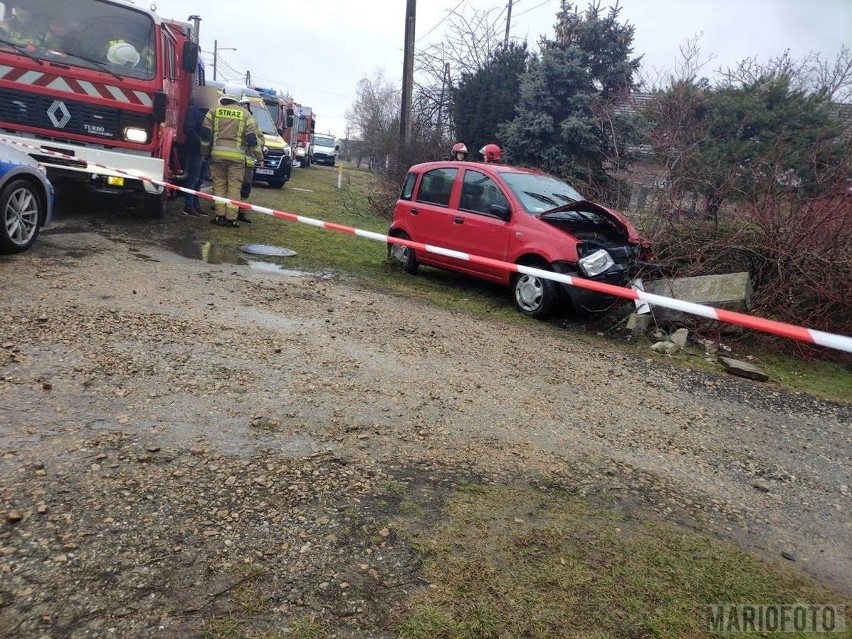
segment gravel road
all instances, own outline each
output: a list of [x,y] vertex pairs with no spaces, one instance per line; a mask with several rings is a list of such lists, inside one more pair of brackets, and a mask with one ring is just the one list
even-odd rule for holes
[[57,223],[29,253],[0,260],[0,498],[0,636],[115,636],[193,636],[210,614],[226,612],[236,596],[250,602],[261,582],[282,616],[333,615],[342,636],[367,636],[397,598],[416,586],[416,561],[368,505],[386,482],[423,481],[438,487],[446,476],[553,478],[620,510],[648,512],[723,536],[755,554],[811,576],[844,594],[852,594],[852,523],[850,519],[850,408],[743,380],[682,370],[655,353],[638,356],[614,343],[550,325],[476,318],[376,290],[340,275],[287,277],[242,266],[209,264],[165,251],[165,239],[187,233],[191,220],[168,221],[149,234],[130,222],[111,225],[73,218]]

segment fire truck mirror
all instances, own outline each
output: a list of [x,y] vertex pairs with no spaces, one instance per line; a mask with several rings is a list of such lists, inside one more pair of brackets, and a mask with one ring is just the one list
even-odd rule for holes
[[286,118],[286,128],[292,128],[294,125],[294,111],[292,108],[288,108]]
[[153,120],[157,123],[161,123],[165,121],[168,101],[168,95],[164,92],[158,92],[154,94],[153,101]]
[[196,72],[198,66],[199,50],[199,46],[197,43],[190,41],[186,41],[183,46],[182,57],[182,70],[187,73],[192,74]]

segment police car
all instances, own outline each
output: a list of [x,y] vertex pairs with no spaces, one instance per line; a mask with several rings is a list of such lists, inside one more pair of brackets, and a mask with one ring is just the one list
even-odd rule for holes
[[46,175],[44,167],[25,153],[0,141],[0,254],[10,254],[25,251],[33,245],[41,227],[52,219],[54,200],[54,190]]

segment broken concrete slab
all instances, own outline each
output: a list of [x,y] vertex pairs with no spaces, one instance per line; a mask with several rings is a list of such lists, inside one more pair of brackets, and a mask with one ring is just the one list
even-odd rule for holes
[[[650,281],[645,283],[645,290],[654,294],[740,312],[749,312],[751,308],[752,286],[749,272],[736,273]],[[652,305],[655,317],[659,322],[674,323],[682,323],[689,318],[695,321],[695,317],[681,312]]]
[[628,317],[627,330],[631,332],[635,338],[646,333],[650,328],[653,319],[651,315],[647,314],[641,314],[634,312]]
[[678,346],[681,350],[685,348],[687,341],[689,333],[688,329],[684,328],[680,328],[673,333],[669,338],[669,342],[670,341]]
[[728,373],[758,381],[769,381],[769,376],[763,372],[760,368],[752,363],[726,357],[720,357],[719,359]]

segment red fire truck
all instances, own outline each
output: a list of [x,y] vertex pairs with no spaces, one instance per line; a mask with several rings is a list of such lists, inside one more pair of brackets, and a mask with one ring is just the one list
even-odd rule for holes
[[16,140],[68,155],[67,160],[26,150],[46,167],[50,178],[60,183],[71,179],[99,191],[131,193],[141,199],[144,211],[151,216],[162,216],[166,197],[163,188],[85,164],[84,159],[144,177],[172,179],[181,173],[178,149],[182,136],[182,120],[195,84],[203,84],[197,36],[198,18],[191,24],[161,19],[155,13],[121,0],[6,0],[0,4],[0,139]]
[[316,117],[311,108],[300,105],[295,105],[295,110],[296,116],[295,121],[297,132],[297,142],[294,153],[294,162],[299,161],[303,167],[307,167],[314,163],[313,154],[313,137],[315,129]]

